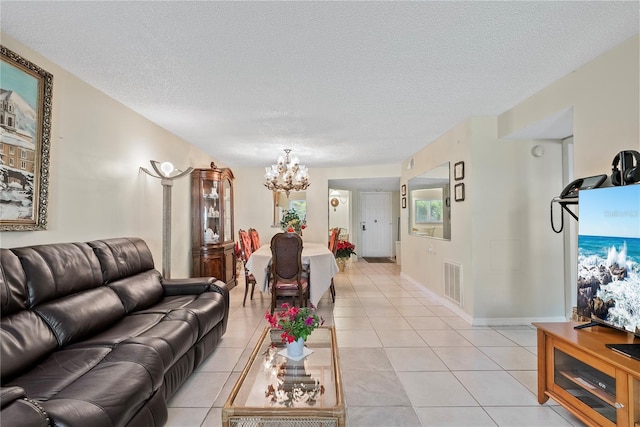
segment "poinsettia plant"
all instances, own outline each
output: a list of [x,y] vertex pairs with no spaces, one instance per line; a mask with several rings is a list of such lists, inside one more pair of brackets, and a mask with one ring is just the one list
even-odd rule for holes
[[315,328],[324,324],[324,320],[316,314],[314,306],[299,308],[285,303],[281,305],[282,311],[278,311],[273,314],[267,311],[264,317],[269,323],[272,328],[282,330],[281,338],[284,343],[292,343],[302,337],[305,341]]
[[355,245],[345,240],[338,240],[336,248],[337,246],[335,257],[338,258],[350,258],[351,255],[356,254],[355,249]]

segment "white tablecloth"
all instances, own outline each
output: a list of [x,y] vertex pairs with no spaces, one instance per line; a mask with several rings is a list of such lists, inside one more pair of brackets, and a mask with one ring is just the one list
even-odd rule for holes
[[[303,242],[302,260],[303,264],[309,264],[310,268],[310,301],[315,307],[330,286],[332,277],[338,272],[338,268],[335,258],[326,245],[318,243],[311,243]],[[271,259],[271,251],[270,244],[265,244],[252,254],[246,265],[247,269],[254,275],[257,284],[262,292],[269,293],[268,276],[267,268]]]

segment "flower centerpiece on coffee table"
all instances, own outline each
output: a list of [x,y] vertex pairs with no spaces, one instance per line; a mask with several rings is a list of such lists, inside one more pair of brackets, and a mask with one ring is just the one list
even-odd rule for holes
[[302,236],[302,232],[306,227],[306,219],[301,219],[298,213],[294,209],[290,209],[284,213],[280,223],[281,228],[285,232],[295,232]]
[[336,253],[335,255],[340,271],[344,271],[345,266],[347,261],[350,259],[351,255],[356,254],[355,249],[355,245],[345,240],[338,240],[336,248]]
[[287,344],[287,348],[288,356],[295,357],[303,356],[304,342],[314,329],[323,324],[324,320],[316,314],[314,306],[298,308],[285,303],[281,305],[282,311],[277,311],[272,315],[268,310],[265,315],[265,318],[273,329],[282,330],[281,337],[283,343]]

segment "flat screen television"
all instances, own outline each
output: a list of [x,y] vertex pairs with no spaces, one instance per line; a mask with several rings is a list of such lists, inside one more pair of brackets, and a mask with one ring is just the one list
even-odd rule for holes
[[633,333],[640,338],[640,185],[631,185],[593,189],[580,191],[579,196],[578,274],[577,313],[595,322]]

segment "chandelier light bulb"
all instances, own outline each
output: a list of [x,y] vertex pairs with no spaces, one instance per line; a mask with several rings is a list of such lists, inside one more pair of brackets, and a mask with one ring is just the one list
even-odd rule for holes
[[290,149],[285,149],[285,156],[280,155],[277,160],[277,163],[265,168],[265,187],[273,191],[285,191],[288,197],[290,191],[298,191],[305,190],[310,186],[307,166],[300,165],[300,161],[298,157],[289,157]]

